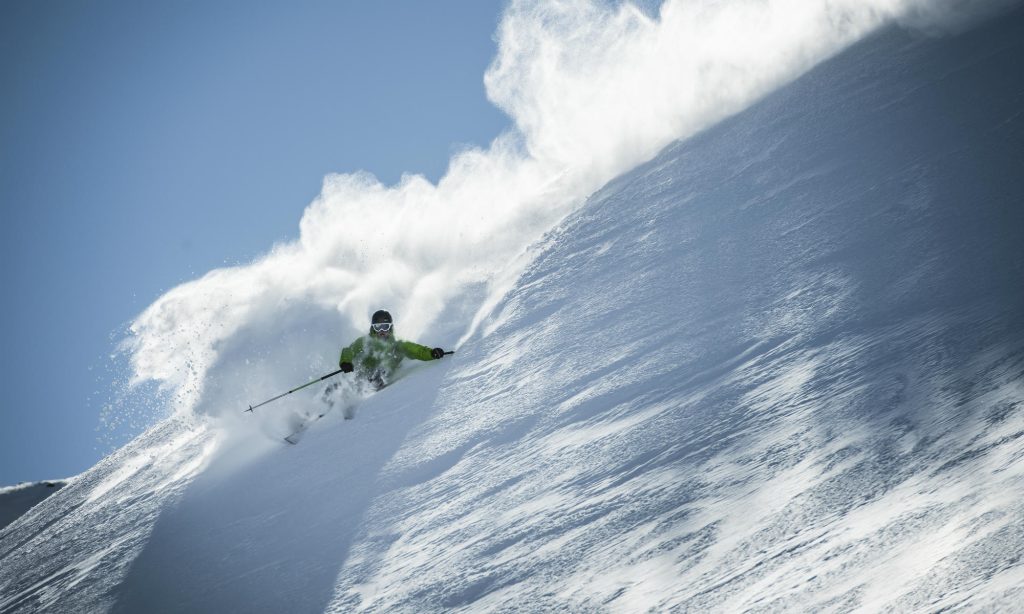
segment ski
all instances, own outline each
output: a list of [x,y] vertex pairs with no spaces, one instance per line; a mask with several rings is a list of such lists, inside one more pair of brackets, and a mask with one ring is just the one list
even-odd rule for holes
[[292,445],[297,445],[301,439],[301,435],[315,422],[324,417],[326,412],[318,414],[317,416],[308,419],[304,422],[292,433],[284,437],[284,441]]

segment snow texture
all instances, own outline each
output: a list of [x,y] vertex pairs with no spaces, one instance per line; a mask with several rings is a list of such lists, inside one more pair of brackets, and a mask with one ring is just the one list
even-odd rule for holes
[[454,357],[409,368],[400,382],[360,401],[351,422],[331,411],[291,447],[271,436],[284,428],[269,405],[252,430],[206,416],[179,416],[159,424],[0,531],[0,611],[150,612],[703,611],[863,611],[1011,610],[1024,598],[1024,249],[1024,70],[1024,10],[938,39],[887,27],[730,119],[665,149],[656,158],[605,186],[533,248],[531,262],[508,294],[483,316]]

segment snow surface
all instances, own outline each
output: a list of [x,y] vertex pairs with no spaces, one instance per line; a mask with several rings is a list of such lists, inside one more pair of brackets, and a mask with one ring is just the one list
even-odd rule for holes
[[295,447],[279,442],[294,412],[319,408],[315,392],[250,415],[178,416],[157,425],[0,531],[0,611],[136,612],[575,611],[1012,610],[1024,599],[1024,289],[1024,117],[1024,10],[966,32],[936,39],[887,28],[747,110],[681,143],[606,186],[534,248],[532,264],[449,360],[413,365],[398,383],[359,402],[351,422],[332,410]]

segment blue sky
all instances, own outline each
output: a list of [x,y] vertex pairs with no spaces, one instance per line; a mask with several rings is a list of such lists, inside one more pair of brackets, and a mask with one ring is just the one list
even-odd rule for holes
[[78,474],[108,451],[96,438],[100,412],[112,389],[111,355],[128,322],[167,289],[222,265],[246,262],[298,234],[297,222],[327,173],[367,170],[389,184],[408,171],[436,180],[445,172],[451,153],[467,144],[485,145],[510,124],[486,99],[482,77],[495,51],[493,36],[504,2],[295,2],[284,4],[229,2],[33,2],[21,0],[0,4],[0,202],[2,206],[2,404],[0,408],[0,485]]

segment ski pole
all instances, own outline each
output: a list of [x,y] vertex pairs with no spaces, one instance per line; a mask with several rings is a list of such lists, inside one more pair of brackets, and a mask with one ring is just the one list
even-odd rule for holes
[[248,409],[243,412],[251,412],[256,408],[281,398],[287,395],[324,380],[342,372],[343,370],[339,369],[334,371],[300,386],[274,397],[256,405],[250,405]]

